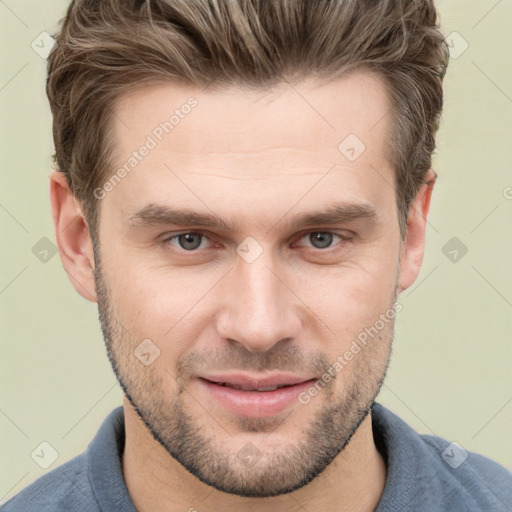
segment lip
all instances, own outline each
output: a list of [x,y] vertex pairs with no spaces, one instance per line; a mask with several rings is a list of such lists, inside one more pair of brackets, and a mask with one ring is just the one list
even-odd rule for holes
[[220,383],[227,383],[254,389],[273,386],[287,386],[299,384],[303,382],[311,380],[313,377],[308,376],[304,377],[288,373],[282,373],[265,376],[252,376],[248,374],[238,373],[231,373],[229,374],[215,374],[201,375],[201,378],[205,379],[211,382]]
[[[235,414],[251,418],[257,418],[277,415],[293,404],[297,402],[299,394],[312,385],[316,378],[302,377],[296,375],[280,373],[268,376],[252,376],[245,374],[212,374],[199,377],[197,381],[210,397],[222,406]],[[287,386],[270,391],[257,391],[256,388],[263,388],[272,386]],[[252,390],[237,389],[221,385],[225,383],[252,389]]]

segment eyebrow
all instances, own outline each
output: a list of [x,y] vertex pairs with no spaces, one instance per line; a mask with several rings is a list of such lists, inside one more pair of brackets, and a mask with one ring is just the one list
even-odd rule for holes
[[[213,214],[201,213],[185,208],[175,208],[166,205],[150,204],[129,217],[129,224],[135,226],[162,226],[166,225],[183,226],[197,226],[221,229],[230,232],[235,233],[239,231],[239,224],[235,218],[225,220]],[[295,216],[290,222],[291,228],[299,228],[319,224],[330,225],[357,220],[373,220],[378,216],[375,208],[370,204],[359,202],[345,202],[329,206],[318,212],[304,213]]]

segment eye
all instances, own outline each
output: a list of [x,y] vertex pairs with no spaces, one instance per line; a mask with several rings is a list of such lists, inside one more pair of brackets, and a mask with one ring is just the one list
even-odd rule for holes
[[345,237],[330,231],[313,231],[303,235],[300,239],[306,239],[311,242],[313,248],[318,249],[325,249],[330,247],[333,241],[334,237],[336,237],[343,241],[346,239]]
[[[190,231],[174,234],[163,240],[164,245],[169,243],[178,249],[189,252],[193,252],[199,249],[204,249],[208,247],[208,245],[204,246],[203,241],[207,240],[211,242],[210,238],[205,234],[201,232]],[[299,240],[305,239],[309,240],[314,249],[327,249],[331,247],[335,238],[341,239],[341,243],[349,238],[330,231],[312,231],[301,236]]]
[[179,233],[166,238],[163,243],[170,243],[175,240],[176,240],[178,244],[178,248],[189,252],[201,248],[201,246],[203,239],[209,239],[203,233],[197,232],[182,232],[184,233]]

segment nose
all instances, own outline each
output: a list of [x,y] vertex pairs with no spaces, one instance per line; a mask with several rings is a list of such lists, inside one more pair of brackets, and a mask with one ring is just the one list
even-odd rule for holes
[[222,284],[222,289],[218,291],[221,298],[221,310],[217,318],[217,332],[219,336],[232,343],[239,343],[252,352],[264,352],[269,350],[278,343],[292,340],[298,337],[301,327],[300,310],[296,296],[285,280],[276,270],[271,260],[262,254],[256,261],[249,263],[239,258],[235,264],[235,268],[230,272],[228,277]]

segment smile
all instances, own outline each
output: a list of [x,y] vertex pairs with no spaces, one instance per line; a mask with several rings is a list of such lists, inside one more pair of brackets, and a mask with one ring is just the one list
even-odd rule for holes
[[197,378],[198,383],[208,396],[208,400],[212,399],[225,410],[240,416],[255,418],[273,416],[281,413],[298,401],[299,394],[312,385],[316,378],[302,377],[283,374],[262,378],[255,378],[240,374],[220,375]]

